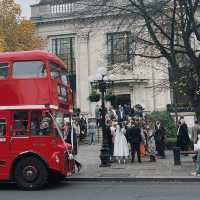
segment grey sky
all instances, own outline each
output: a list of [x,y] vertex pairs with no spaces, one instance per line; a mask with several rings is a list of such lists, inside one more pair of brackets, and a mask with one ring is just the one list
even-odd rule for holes
[[15,2],[21,5],[22,11],[22,16],[23,16],[27,18],[29,18],[31,13],[30,6],[31,5],[39,2],[41,0],[15,0]]

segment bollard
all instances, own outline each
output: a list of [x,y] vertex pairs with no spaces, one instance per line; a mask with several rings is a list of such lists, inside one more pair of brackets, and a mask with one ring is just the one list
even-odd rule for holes
[[174,165],[181,165],[180,156],[180,147],[175,147],[173,148],[174,158]]

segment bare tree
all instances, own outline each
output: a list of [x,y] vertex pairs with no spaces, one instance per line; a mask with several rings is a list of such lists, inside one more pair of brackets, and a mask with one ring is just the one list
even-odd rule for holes
[[[137,31],[134,32],[133,42],[135,43],[135,48],[131,56],[139,56],[154,59],[158,59],[163,57],[168,61],[169,65],[170,85],[173,90],[175,95],[180,92],[188,96],[191,104],[194,108],[198,119],[200,120],[200,47],[199,49],[200,33],[199,29],[200,25],[200,7],[199,0],[122,0],[97,0],[89,1],[76,1],[76,3],[82,5],[85,10],[87,10],[87,15],[91,17],[91,23],[96,20],[99,16],[103,16],[109,18],[112,16],[122,19],[116,24],[116,28],[120,27],[123,23],[129,23],[130,26],[138,26]],[[151,51],[147,50],[151,47]],[[85,15],[86,13],[81,13]]]

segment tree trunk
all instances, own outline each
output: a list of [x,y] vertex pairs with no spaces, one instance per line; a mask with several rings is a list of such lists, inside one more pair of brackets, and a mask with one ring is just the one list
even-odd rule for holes
[[195,105],[197,106],[194,106],[196,117],[197,120],[200,121],[200,105]]
[[195,96],[194,98],[193,96],[192,105],[193,106],[196,116],[196,118],[199,122],[200,120],[200,96]]

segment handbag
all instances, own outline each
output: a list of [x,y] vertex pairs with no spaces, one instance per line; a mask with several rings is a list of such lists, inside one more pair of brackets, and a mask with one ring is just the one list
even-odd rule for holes
[[143,156],[144,158],[145,154],[145,147],[143,143],[141,143],[140,146],[140,152],[141,156]]

